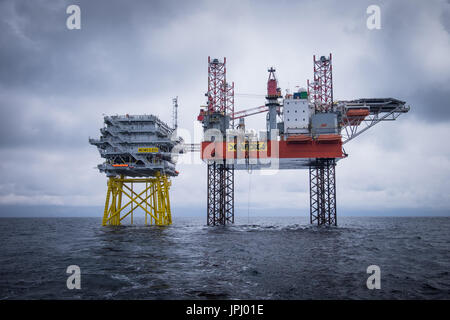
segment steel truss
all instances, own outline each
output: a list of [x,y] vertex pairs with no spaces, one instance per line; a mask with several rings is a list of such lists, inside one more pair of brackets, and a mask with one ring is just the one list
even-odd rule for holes
[[215,162],[208,163],[207,168],[207,225],[225,225],[230,223],[234,223],[234,166]]
[[[225,114],[232,116],[234,115],[234,82],[232,82],[231,85],[228,83],[226,83],[226,87],[225,92],[226,90],[226,105]],[[231,118],[231,127],[234,128],[234,118]]]
[[335,168],[336,164],[335,159],[317,159],[315,163],[311,165],[309,169],[310,189],[310,223],[312,224],[317,223],[317,225],[337,225],[336,208],[336,183]]
[[326,112],[331,111],[333,103],[333,90],[332,67],[332,57],[331,52],[328,58],[323,56],[316,60],[316,55],[313,56],[314,80],[310,83],[308,79],[308,94],[310,97],[311,101],[315,106],[317,112]]
[[[148,217],[151,224],[160,225],[170,225],[172,222],[169,195],[170,182],[167,176],[157,173],[156,177],[148,178],[126,178],[123,176],[109,178],[103,219],[101,225],[121,225],[122,220],[130,215],[131,219],[131,224],[133,224],[133,213],[139,208],[143,210],[145,214],[145,224],[148,224]],[[141,185],[145,185],[141,191],[135,192],[134,187],[135,184]],[[122,201],[124,195],[129,201]]]
[[392,110],[372,113],[367,116],[354,117],[350,119],[344,116],[342,120],[344,129],[341,133],[342,137],[342,143],[344,144],[355,138],[378,123],[382,121],[393,121],[397,119],[401,114],[409,111],[409,107],[405,107],[404,105],[399,105],[398,107]]

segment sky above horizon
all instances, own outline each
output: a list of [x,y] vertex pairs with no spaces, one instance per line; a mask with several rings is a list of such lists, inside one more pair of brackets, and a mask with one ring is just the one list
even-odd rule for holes
[[[207,86],[207,57],[227,58],[227,79],[236,83],[236,110],[263,105],[264,98],[244,94],[265,95],[268,67],[275,66],[281,90],[306,87],[306,80],[312,78],[312,56],[333,54],[334,100],[380,97],[393,97],[407,102],[412,110],[395,121],[379,124],[344,146],[349,158],[337,162],[337,198],[339,210],[364,210],[429,209],[450,212],[450,102],[450,1],[201,1],[35,0],[2,0],[0,4],[0,151],[1,155],[0,206],[29,205],[102,206],[105,200],[106,179],[95,167],[102,161],[96,148],[88,143],[88,137],[99,137],[104,114],[154,114],[171,124],[172,97],[179,96],[179,129],[188,142],[199,142],[200,125],[196,120],[200,105],[204,105]],[[256,214],[260,210],[299,210],[303,216],[309,213],[308,172],[287,170],[271,175],[241,171],[235,173],[236,206]],[[171,197],[173,207],[206,209],[206,167],[195,153],[180,157],[179,176],[173,179]],[[68,30],[66,7],[76,3],[81,9],[81,30]],[[379,5],[381,12],[381,30],[369,30],[366,25],[368,5]],[[246,119],[246,127],[261,130],[265,127],[264,114]]]

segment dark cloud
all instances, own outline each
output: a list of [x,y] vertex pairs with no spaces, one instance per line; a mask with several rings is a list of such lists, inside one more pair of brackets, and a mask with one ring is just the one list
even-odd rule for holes
[[81,8],[82,30],[67,30],[66,25],[66,7],[74,1],[3,1],[0,16],[0,41],[2,48],[0,55],[0,84],[6,88],[21,87],[43,93],[71,96],[83,94],[113,94],[119,90],[131,93],[144,90],[150,86],[157,89],[164,80],[161,74],[167,66],[163,66],[163,59],[150,55],[145,46],[150,38],[145,39],[145,32],[149,35],[172,21],[182,14],[189,14],[190,10],[183,2],[177,4],[173,1],[132,1],[98,1],[75,1]]
[[[447,87],[450,69],[446,49],[448,45],[449,2],[435,1],[435,6],[419,2],[381,2],[382,30],[370,31],[365,28],[365,8],[371,3],[367,1],[348,2],[338,5],[329,1],[315,2],[307,1],[299,3],[288,1],[275,5],[271,2],[241,3],[237,1],[226,4],[216,2],[144,1],[19,1],[2,1],[0,17],[0,43],[2,47],[0,54],[0,85],[5,89],[20,88],[48,95],[73,96],[131,94],[138,94],[150,89],[160,91],[174,84],[183,86],[196,74],[203,75],[201,65],[191,62],[199,61],[210,53],[191,46],[187,52],[179,52],[176,43],[185,41],[187,35],[193,43],[201,42],[210,43],[210,48],[238,46],[252,40],[231,29],[236,22],[259,36],[258,29],[263,35],[267,28],[282,37],[285,32],[303,38],[302,33],[312,33],[308,28],[309,20],[294,20],[295,12],[303,12],[323,18],[315,24],[318,39],[322,39],[315,44],[310,41],[306,44],[313,54],[326,46],[326,32],[330,33],[330,52],[334,43],[340,41],[351,51],[363,41],[368,42],[368,58],[362,56],[354,63],[361,71],[353,81],[367,84],[375,94],[389,93],[411,102],[422,117],[430,120],[450,118],[450,110],[437,107],[444,102],[429,106],[417,101],[414,93],[420,90],[425,94],[431,91],[440,91],[439,97],[448,98],[447,91],[437,87]],[[233,37],[223,37],[219,30],[217,38],[205,32],[212,27],[207,20],[194,21],[206,35],[167,33],[167,29],[186,22],[186,18],[203,12],[228,19]],[[67,15],[65,9],[71,3],[79,4],[82,11],[82,30],[68,31],[65,25]],[[430,46],[429,51],[437,51],[432,55],[422,57],[420,47],[427,31],[435,33],[438,26],[431,28],[427,25],[439,24],[447,33],[447,38],[428,43],[423,43],[424,47]],[[441,71],[445,75],[435,78],[425,75],[428,60],[445,58]],[[283,44],[284,49],[278,51],[281,56],[288,50],[303,50],[304,43]],[[162,45],[167,52],[174,51],[172,56],[155,54]],[[337,49],[335,55],[337,65],[345,53]],[[163,34],[174,39],[161,39],[158,34]],[[278,15],[286,18],[275,23]],[[428,37],[443,37],[434,33]],[[354,37],[354,41],[349,40],[349,35]],[[253,54],[258,58],[258,50]],[[239,55],[230,58],[239,59]]]
[[450,34],[448,32],[448,20],[444,17],[449,17],[450,7],[449,2],[436,1],[432,7],[429,3],[414,3],[408,6],[401,2],[390,2],[383,11],[383,25],[384,31],[376,42],[379,47],[379,61],[378,68],[385,71],[381,73],[385,75],[376,80],[383,82],[384,87],[389,88],[389,94],[394,95],[395,91],[404,93],[402,99],[410,103],[415,114],[422,119],[430,121],[450,121],[450,109],[445,106],[450,99],[450,89],[448,85],[450,78],[450,60],[448,56]]
[[413,93],[407,97],[408,100],[413,107],[412,112],[415,113],[418,118],[431,122],[448,122],[450,115],[450,86],[445,86],[437,85],[435,86],[426,86],[420,87]]
[[[312,54],[334,53],[335,96],[339,99],[351,99],[363,97],[394,97],[408,102],[413,108],[403,121],[423,121],[439,125],[441,135],[446,132],[441,126],[450,120],[450,88],[449,27],[450,5],[448,1],[381,1],[382,30],[366,29],[366,9],[373,1],[197,1],[41,0],[37,1],[7,0],[0,2],[0,153],[8,155],[0,165],[4,179],[0,184],[0,201],[28,203],[40,198],[45,203],[58,203],[81,197],[84,203],[98,203],[91,194],[102,197],[95,187],[104,186],[103,178],[92,169],[99,160],[96,149],[87,143],[88,136],[98,136],[103,113],[155,113],[163,118],[170,113],[170,97],[180,95],[180,123],[190,128],[199,106],[204,103],[207,76],[206,61],[208,55],[222,57],[227,55],[229,79],[236,81],[237,93],[264,93],[268,66],[275,65],[283,89],[305,83],[312,75]],[[187,166],[179,180],[183,187],[173,189],[183,197],[196,200],[203,197],[205,186],[191,185],[205,170]],[[284,173],[278,176],[281,180],[271,184],[275,207],[283,199],[287,204],[291,199],[288,190],[307,191],[292,175]],[[70,31],[66,27],[66,9],[71,3],[81,6],[82,29]],[[360,187],[361,192],[384,191],[384,179]],[[264,101],[236,100],[239,106],[253,107]],[[395,147],[400,150],[407,137],[398,132]],[[415,129],[420,122],[411,122],[402,129]],[[426,140],[420,140],[417,150],[427,149]],[[257,187],[266,188],[265,180],[271,177],[262,177]],[[400,182],[386,192],[393,193],[402,186]],[[372,158],[374,150],[369,149],[362,157]],[[380,134],[383,144],[391,138]],[[258,119],[261,129],[264,125],[262,115]],[[90,189],[81,188],[82,182],[89,184]],[[189,193],[193,190],[199,193],[194,198]],[[417,162],[426,160],[415,154]],[[411,164],[409,176],[416,172]],[[428,193],[427,200],[438,196]]]

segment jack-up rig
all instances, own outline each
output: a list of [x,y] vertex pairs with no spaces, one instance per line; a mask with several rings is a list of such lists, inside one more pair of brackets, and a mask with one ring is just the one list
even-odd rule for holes
[[[207,225],[222,225],[234,223],[234,170],[285,169],[309,169],[310,203],[310,223],[321,225],[337,225],[336,198],[336,162],[348,156],[342,146],[378,123],[384,121],[394,120],[401,114],[408,112],[410,108],[402,101],[392,98],[375,98],[346,101],[333,101],[332,57],[330,53],[329,57],[322,56],[318,59],[313,55],[314,78],[307,85],[307,89],[302,88],[292,94],[288,93],[283,97],[276,78],[274,68],[267,69],[269,73],[265,105],[240,111],[234,112],[234,84],[226,81],[226,57],[222,61],[208,57],[208,78],[207,105],[202,107],[197,118],[203,125],[204,135],[201,145],[201,158],[207,165]],[[246,131],[244,117],[266,112],[266,131],[257,135],[250,131]],[[235,120],[239,120],[238,126],[234,125]]]

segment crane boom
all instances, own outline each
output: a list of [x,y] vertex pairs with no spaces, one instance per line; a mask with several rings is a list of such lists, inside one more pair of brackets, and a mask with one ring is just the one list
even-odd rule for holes
[[268,107],[264,105],[262,106],[256,107],[235,112],[231,115],[231,119],[238,119],[252,115],[268,111]]

